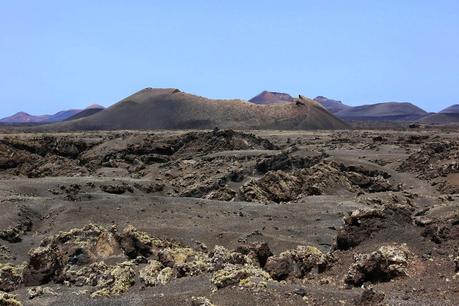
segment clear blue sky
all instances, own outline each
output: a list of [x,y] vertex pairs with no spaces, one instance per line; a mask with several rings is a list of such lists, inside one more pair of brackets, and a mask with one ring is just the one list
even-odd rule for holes
[[386,101],[411,101],[431,112],[459,102],[459,1],[432,0],[302,1],[212,1],[208,0],[178,1],[83,1],[24,1],[0,0],[0,118],[22,110],[35,114],[52,113],[62,109],[84,107],[95,102],[107,106],[145,87],[175,87],[188,92],[214,98],[249,98],[266,89],[310,96],[324,95],[353,105]]

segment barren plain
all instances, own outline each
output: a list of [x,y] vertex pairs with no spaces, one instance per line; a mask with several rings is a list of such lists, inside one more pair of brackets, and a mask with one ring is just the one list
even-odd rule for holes
[[0,305],[179,305],[459,305],[459,133],[439,130],[379,131],[238,131],[217,129],[212,131],[134,131],[54,133],[7,133],[0,135]]

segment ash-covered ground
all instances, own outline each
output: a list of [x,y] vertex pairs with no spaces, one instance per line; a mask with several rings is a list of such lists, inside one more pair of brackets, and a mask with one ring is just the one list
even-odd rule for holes
[[459,134],[437,130],[419,131],[341,131],[337,132],[259,131],[251,133],[226,130],[215,131],[95,132],[61,134],[0,134],[0,305],[174,305],[459,305]]

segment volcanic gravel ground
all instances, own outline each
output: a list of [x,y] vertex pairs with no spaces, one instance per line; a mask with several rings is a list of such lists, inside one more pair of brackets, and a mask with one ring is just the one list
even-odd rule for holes
[[398,131],[331,131],[327,132],[271,131],[241,132],[229,130],[208,131],[136,131],[32,134],[0,134],[0,305],[159,305],[459,305],[459,146],[458,133],[432,130]]

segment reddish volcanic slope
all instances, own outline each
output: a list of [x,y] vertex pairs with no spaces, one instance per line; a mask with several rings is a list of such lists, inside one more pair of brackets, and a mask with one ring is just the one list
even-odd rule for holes
[[0,118],[0,122],[5,123],[29,123],[42,122],[48,119],[49,117],[48,115],[34,116],[29,114],[25,112],[19,112],[11,116],[1,119]]
[[289,102],[294,102],[295,99],[291,96],[289,94],[277,92],[263,91],[263,92],[249,100],[249,102],[253,102],[252,103],[265,105],[272,104],[284,103]]

